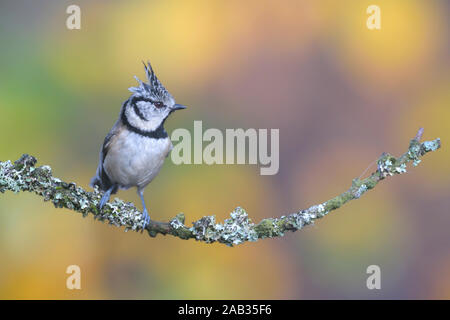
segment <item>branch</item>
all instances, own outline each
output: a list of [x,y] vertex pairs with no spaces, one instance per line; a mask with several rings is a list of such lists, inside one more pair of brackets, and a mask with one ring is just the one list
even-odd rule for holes
[[[231,246],[250,241],[271,237],[282,237],[286,231],[297,231],[339,208],[349,201],[360,198],[364,193],[373,188],[382,180],[390,176],[405,173],[407,163],[412,162],[415,167],[421,162],[420,158],[428,152],[438,150],[441,146],[440,138],[420,143],[423,132],[422,127],[411,141],[407,152],[397,158],[384,152],[377,161],[377,170],[365,179],[354,178],[351,186],[347,191],[332,199],[304,210],[276,218],[265,219],[256,224],[252,223],[244,209],[237,207],[223,223],[216,223],[215,216],[206,216],[194,222],[192,227],[188,227],[184,224],[185,218],[181,212],[168,222],[160,222],[152,220],[146,229],[150,236],[154,238],[157,234],[170,235],[183,239],[193,238],[207,243],[218,242]],[[107,203],[101,211],[97,207],[103,193],[96,188],[93,192],[86,191],[72,182],[66,183],[53,176],[51,168],[47,165],[35,167],[37,160],[32,156],[25,154],[13,164],[11,161],[0,162],[0,192],[11,191],[15,192],[26,191],[33,192],[43,197],[45,201],[51,201],[57,208],[65,208],[82,213],[83,218],[90,213],[97,219],[119,227],[125,226],[125,230],[142,231],[143,227],[142,213],[131,203],[123,201],[117,198],[111,203]]]

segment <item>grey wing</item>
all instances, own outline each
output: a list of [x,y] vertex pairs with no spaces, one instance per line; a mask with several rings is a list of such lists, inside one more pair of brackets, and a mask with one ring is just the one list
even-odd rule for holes
[[101,190],[106,191],[113,185],[103,167],[103,163],[106,156],[109,150],[111,142],[118,133],[120,129],[120,125],[119,120],[107,135],[104,140],[103,146],[100,151],[99,159],[99,163],[97,169],[96,174],[91,180],[90,185],[91,187],[98,186]]
[[173,145],[170,141],[170,146],[168,151],[165,157],[167,158],[172,150],[173,149]]

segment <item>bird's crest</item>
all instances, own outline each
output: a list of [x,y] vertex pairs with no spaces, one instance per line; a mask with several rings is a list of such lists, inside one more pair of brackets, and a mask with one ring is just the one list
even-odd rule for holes
[[152,99],[160,100],[164,101],[173,97],[170,94],[161,83],[155,74],[151,66],[150,62],[145,63],[143,62],[148,82],[148,83],[141,81],[136,75],[135,78],[140,85],[136,87],[130,87],[129,91],[133,92],[135,96],[140,96]]

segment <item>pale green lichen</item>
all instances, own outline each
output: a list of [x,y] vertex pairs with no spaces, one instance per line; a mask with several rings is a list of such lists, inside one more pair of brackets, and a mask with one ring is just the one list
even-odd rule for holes
[[173,229],[178,229],[184,227],[184,215],[181,217],[179,213],[175,218],[172,219],[169,223]]
[[409,155],[411,160],[412,160],[416,159],[419,154],[420,154],[421,144],[417,141],[413,139],[412,141],[411,139],[410,146],[408,151],[408,155]]
[[246,241],[255,241],[258,239],[258,235],[253,228],[254,225],[248,217],[248,215],[245,210],[238,206],[234,211],[230,213],[230,218],[225,220],[223,224],[215,222],[215,216],[206,216],[193,223],[193,227],[190,230],[196,239],[210,243],[217,241],[231,246],[239,244]]
[[[184,225],[185,216],[181,213],[168,222],[158,222],[152,220],[146,229],[150,236],[154,237],[158,234],[169,234],[184,239],[194,238],[207,243],[219,242],[231,246],[248,241],[255,241],[259,239],[283,236],[286,231],[294,231],[299,230],[319,219],[353,199],[357,199],[371,189],[375,187],[378,182],[386,177],[406,172],[406,163],[411,160],[415,166],[422,161],[418,158],[428,152],[437,150],[442,145],[439,139],[420,144],[416,138],[411,141],[409,149],[405,154],[398,158],[388,154],[383,154],[378,161],[377,171],[364,180],[354,179],[349,190],[334,198],[321,204],[278,218],[263,219],[257,226],[249,219],[248,215],[244,209],[237,207],[223,223],[216,223],[215,216],[206,216],[193,223],[191,228]],[[14,164],[10,161],[0,162],[0,192],[11,191],[15,192],[26,191],[34,192],[43,197],[45,201],[50,201],[57,207],[64,207],[80,212],[85,216],[92,212],[95,218],[116,226],[124,226],[126,230],[143,231],[143,215],[132,203],[128,203],[116,198],[113,202],[109,202],[101,210],[97,207],[102,194],[96,187],[92,192],[88,192],[79,187],[74,183],[66,183],[52,176],[52,171],[49,166],[35,167],[36,159],[28,155],[24,155]]]
[[326,202],[325,207],[326,211],[329,211],[334,210],[341,207],[343,205],[344,201],[345,200],[341,198],[343,197],[336,197]]
[[277,236],[278,234],[277,230],[277,226],[274,222],[275,219],[263,219],[256,227],[255,225],[255,230],[261,239],[271,237]]
[[372,189],[376,186],[377,182],[377,180],[376,180],[372,177],[367,179],[366,178],[365,184],[368,190]]
[[355,198],[360,198],[368,189],[366,185],[364,184],[362,184],[357,190],[355,193]]
[[256,230],[260,239],[264,238],[268,238],[279,237],[284,235],[285,231],[296,231],[302,229],[303,227],[314,223],[314,220],[318,219],[328,214],[329,212],[326,208],[326,203],[316,205],[304,210],[284,216],[277,218],[263,219],[259,224],[255,226],[255,230]]
[[436,151],[439,147],[440,149],[440,138],[438,138],[432,141],[426,141],[422,144],[425,152]]
[[404,163],[399,166],[395,168],[395,171],[398,173],[403,174],[401,173],[406,173],[406,164]]
[[382,177],[384,178],[388,176],[392,176],[394,173],[396,165],[397,159],[389,154],[383,154],[377,163],[378,165],[378,170]]
[[14,192],[25,191],[32,191],[43,196],[46,201],[51,201],[57,207],[63,207],[81,212],[85,216],[90,212],[94,213],[94,217],[101,220],[106,220],[111,224],[118,226],[124,226],[128,229],[137,230],[143,227],[142,214],[136,210],[122,210],[126,207],[131,207],[116,199],[115,205],[108,204],[106,208],[99,215],[96,206],[101,195],[97,188],[92,192],[87,192],[73,183],[62,182],[60,179],[53,177],[51,167],[46,165],[36,168],[31,166],[36,163],[36,159],[28,155],[23,155],[20,159],[13,164],[9,161],[1,162],[0,167],[0,191],[10,190]]

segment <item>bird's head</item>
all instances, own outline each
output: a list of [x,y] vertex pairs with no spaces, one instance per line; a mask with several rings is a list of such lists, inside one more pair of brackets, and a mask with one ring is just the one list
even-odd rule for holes
[[149,62],[144,65],[148,83],[142,81],[136,77],[135,77],[140,86],[128,88],[133,93],[128,100],[124,110],[123,111],[127,121],[134,127],[147,132],[151,132],[157,129],[160,125],[164,123],[165,119],[174,111],[187,108],[185,106],[175,103],[175,100],[169,92],[164,87],[156,76]]

